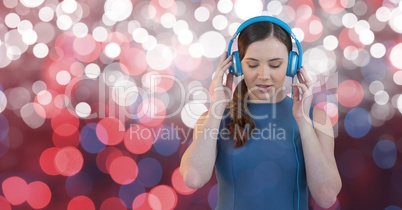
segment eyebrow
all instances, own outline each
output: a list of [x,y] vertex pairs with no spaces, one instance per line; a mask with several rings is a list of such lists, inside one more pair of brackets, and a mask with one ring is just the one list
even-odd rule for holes
[[[269,61],[275,61],[284,60],[281,58],[275,58],[268,60]],[[254,61],[258,61],[260,60],[253,58],[249,57],[244,59]]]

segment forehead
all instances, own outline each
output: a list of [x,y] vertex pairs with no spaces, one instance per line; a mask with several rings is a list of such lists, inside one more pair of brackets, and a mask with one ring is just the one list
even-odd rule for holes
[[262,57],[267,58],[265,57],[272,58],[284,58],[288,56],[287,48],[286,48],[285,44],[284,44],[276,38],[274,37],[267,37],[266,39],[254,42],[248,46],[247,51],[246,49],[245,57],[262,58]]

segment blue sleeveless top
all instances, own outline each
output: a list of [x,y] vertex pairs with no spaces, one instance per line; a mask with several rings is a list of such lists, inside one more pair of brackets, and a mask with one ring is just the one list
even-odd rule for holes
[[[292,99],[286,96],[285,99],[277,103],[248,103],[248,110],[256,125],[254,132],[245,145],[236,149],[234,146],[234,139],[230,136],[228,126],[231,121],[231,119],[227,111],[221,122],[219,132],[217,144],[217,156],[215,166],[216,177],[218,182],[218,202],[216,210],[273,209],[293,209],[297,210],[298,200],[298,191],[296,183],[297,162],[292,135]],[[308,191],[303,154],[299,130],[296,122],[295,125],[294,141],[297,149],[299,165],[299,178],[300,210],[308,210]],[[312,113],[310,110],[310,117]]]

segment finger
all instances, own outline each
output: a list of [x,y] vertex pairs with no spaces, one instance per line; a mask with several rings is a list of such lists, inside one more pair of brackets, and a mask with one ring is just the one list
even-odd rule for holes
[[305,84],[299,83],[297,84],[292,84],[292,86],[300,88],[301,89],[298,89],[302,91],[298,91],[302,93],[303,97],[305,97],[311,94],[309,90]]
[[298,101],[300,97],[299,98],[300,93],[299,92],[299,88],[296,86],[291,85],[294,87],[292,87],[293,89],[293,97],[295,101]]
[[227,76],[226,84],[225,85],[231,89],[233,84],[233,74],[229,73]]
[[311,87],[312,83],[312,81],[309,76],[307,72],[304,68],[303,66],[300,71],[302,74],[305,81],[305,85],[306,83],[307,87]]
[[297,73],[297,76],[299,83],[304,83],[305,82],[303,78],[302,77],[301,73],[299,73],[301,72]]

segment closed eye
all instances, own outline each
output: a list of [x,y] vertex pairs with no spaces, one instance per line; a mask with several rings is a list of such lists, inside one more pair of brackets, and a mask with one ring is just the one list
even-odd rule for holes
[[280,64],[278,65],[270,65],[271,68],[278,68],[282,65]]
[[248,65],[249,68],[254,68],[258,67],[258,65]]

